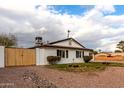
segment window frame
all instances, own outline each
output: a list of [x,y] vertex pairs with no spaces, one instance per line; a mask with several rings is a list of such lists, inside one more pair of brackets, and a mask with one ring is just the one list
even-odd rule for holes
[[62,58],[66,58],[65,55],[65,50],[63,50],[57,49],[57,56],[58,56]]
[[76,58],[82,58],[82,54],[81,51],[77,50],[76,51]]

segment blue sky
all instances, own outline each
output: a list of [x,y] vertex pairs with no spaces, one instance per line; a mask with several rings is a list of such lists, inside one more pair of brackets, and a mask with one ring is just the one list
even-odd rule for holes
[[116,5],[114,6],[116,11],[116,12],[112,14],[115,15],[120,15],[124,14],[124,5]]
[[[88,48],[95,49],[93,50],[98,50],[100,49],[104,51],[113,51],[116,49],[116,45],[119,41],[124,40],[124,5],[115,5],[117,6],[111,5],[60,5],[42,5],[40,1],[35,3],[36,0],[30,0],[30,4],[28,1],[24,0],[14,0],[14,2],[9,3],[8,4],[9,0],[1,0],[0,7],[0,33],[12,33],[16,34],[18,41],[18,46],[25,47],[30,47],[34,45],[34,37],[37,36],[42,36],[44,42],[49,41],[49,42],[67,38],[67,31],[69,30],[71,31],[70,36],[78,41],[83,45]],[[43,0],[38,0],[41,1]]]
[[[93,8],[94,8],[94,5],[55,5],[53,6],[56,11],[60,11],[58,12],[62,14],[67,13],[71,15],[81,15],[87,11],[88,11]],[[116,12],[115,12],[110,15],[119,15],[124,14],[124,5],[114,5]]]
[[90,9],[92,9],[94,6],[89,5],[91,6],[83,5],[84,6],[76,5],[56,5],[54,6],[53,6],[56,11],[60,11],[58,12],[62,14],[67,13],[73,15],[82,15],[82,14]]

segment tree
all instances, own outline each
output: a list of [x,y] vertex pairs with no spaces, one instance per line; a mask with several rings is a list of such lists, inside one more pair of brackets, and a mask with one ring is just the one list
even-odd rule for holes
[[0,34],[0,46],[10,47],[18,45],[17,44],[17,40],[15,36],[16,35],[10,34]]
[[121,41],[117,44],[117,48],[121,49],[123,53],[124,51],[124,41]]
[[115,53],[121,53],[121,50],[115,50]]

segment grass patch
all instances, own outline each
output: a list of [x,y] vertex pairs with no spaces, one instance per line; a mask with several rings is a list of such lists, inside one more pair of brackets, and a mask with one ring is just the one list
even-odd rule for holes
[[124,64],[120,63],[110,63],[104,62],[100,63],[96,62],[91,62],[93,63],[80,63],[66,64],[61,64],[47,65],[46,67],[60,70],[72,72],[81,72],[96,71],[103,71],[107,68],[105,67],[124,67]]

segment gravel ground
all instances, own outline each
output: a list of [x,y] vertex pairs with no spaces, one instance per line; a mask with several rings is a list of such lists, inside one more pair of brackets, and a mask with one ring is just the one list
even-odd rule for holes
[[72,72],[58,71],[60,70],[50,69],[43,66],[31,66],[29,67],[18,67],[4,68],[0,68],[0,87],[4,87],[21,88],[28,88],[26,87],[33,88],[71,88],[69,87],[74,88],[117,88],[124,87],[124,68],[122,67],[110,67],[105,70],[106,71],[94,72],[80,72],[82,73],[77,72],[77,73]]

